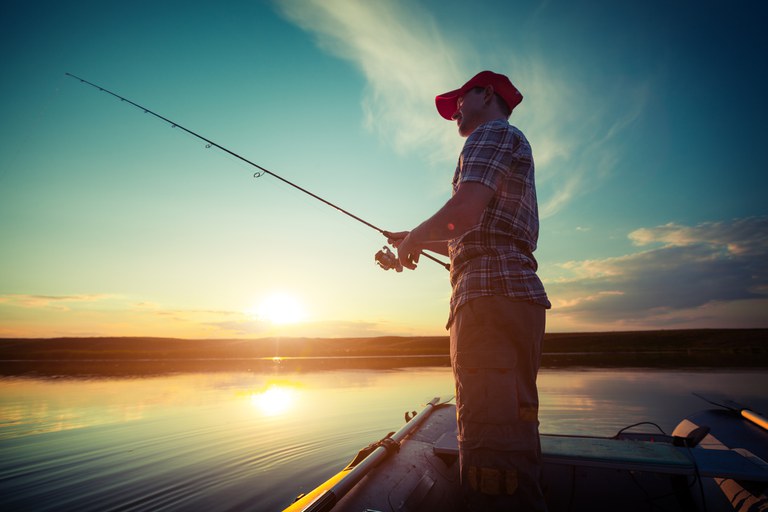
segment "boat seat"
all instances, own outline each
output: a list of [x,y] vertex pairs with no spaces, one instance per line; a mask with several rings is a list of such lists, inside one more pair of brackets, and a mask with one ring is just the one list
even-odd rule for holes
[[[698,474],[703,477],[715,477],[764,482],[768,482],[768,464],[745,450],[711,450],[700,448],[691,449],[661,442],[571,436],[541,435],[542,455],[545,463],[582,467],[590,467],[649,472],[674,475],[693,475]],[[455,433],[448,433],[439,438],[433,448],[436,455],[458,455],[458,444]]]

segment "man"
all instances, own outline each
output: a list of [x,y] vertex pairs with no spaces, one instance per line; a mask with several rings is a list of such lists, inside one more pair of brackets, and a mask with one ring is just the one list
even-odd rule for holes
[[398,250],[398,258],[405,268],[415,269],[422,249],[450,255],[452,292],[449,320],[451,359],[455,379],[461,479],[470,510],[547,510],[540,486],[541,458],[538,428],[538,397],[536,381],[545,326],[545,310],[551,307],[540,279],[536,276],[537,263],[533,255],[537,243],[539,226],[531,147],[522,132],[507,122],[513,109],[522,101],[522,95],[505,76],[484,70],[458,89],[436,96],[436,107],[442,117],[457,122],[459,135],[467,137],[453,178],[453,196],[441,209],[410,232],[393,233],[389,241]]

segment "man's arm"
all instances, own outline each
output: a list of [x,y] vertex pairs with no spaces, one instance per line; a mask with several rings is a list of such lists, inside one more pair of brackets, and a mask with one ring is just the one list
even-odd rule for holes
[[476,182],[461,183],[455,194],[447,201],[445,205],[432,216],[415,228],[402,239],[394,244],[398,251],[398,257],[403,266],[412,269],[416,268],[420,251],[424,249],[446,254],[436,248],[443,248],[448,240],[458,238],[479,223],[482,214],[495,193],[493,189]]

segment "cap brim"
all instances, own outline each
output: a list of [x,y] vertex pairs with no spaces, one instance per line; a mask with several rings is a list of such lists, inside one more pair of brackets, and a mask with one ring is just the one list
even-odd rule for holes
[[436,107],[440,115],[447,120],[451,120],[457,109],[457,100],[462,93],[462,88],[438,95],[435,99]]

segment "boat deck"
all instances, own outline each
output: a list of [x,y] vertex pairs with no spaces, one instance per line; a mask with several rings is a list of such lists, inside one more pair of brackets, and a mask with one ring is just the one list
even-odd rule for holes
[[[751,458],[741,450],[724,449],[720,450],[696,449],[675,446],[665,442],[571,436],[545,435],[541,435],[542,455],[544,463],[573,466],[651,472],[659,474],[682,475],[698,475],[704,477],[730,478],[764,482],[768,481],[768,469],[760,459]],[[458,455],[458,444],[455,433],[443,435],[434,445],[434,452],[438,455]]]
[[[756,437],[757,441],[744,442],[746,425],[731,418],[723,419],[724,424],[717,423],[719,416],[708,414],[675,431],[675,437],[686,437],[702,425],[709,425],[719,434],[732,436],[730,444],[712,444],[713,436],[708,434],[695,448],[675,447],[672,436],[663,434],[623,433],[620,438],[550,435],[541,435],[543,461],[541,485],[549,510],[556,512],[587,510],[591,512],[646,512],[650,510],[729,512],[746,509],[741,504],[760,506],[765,503],[768,486],[768,465],[760,456],[764,437]],[[453,405],[443,404],[434,408],[419,428],[409,433],[397,450],[377,462],[347,493],[339,484],[347,474],[356,471],[362,464],[346,468],[292,505],[288,510],[319,510],[338,496],[333,512],[359,512],[364,509],[385,512],[432,512],[464,512],[459,474],[456,414]],[[748,447],[757,451],[758,455],[739,447]]]

